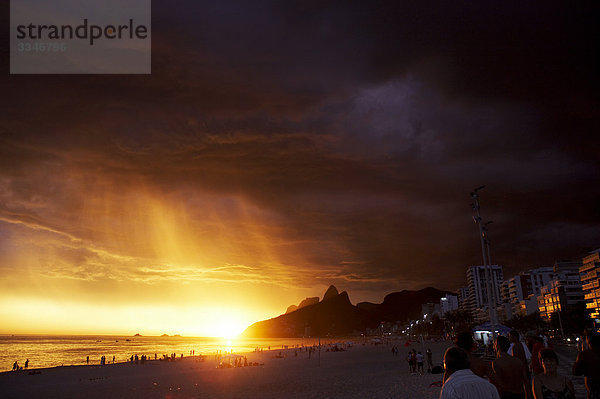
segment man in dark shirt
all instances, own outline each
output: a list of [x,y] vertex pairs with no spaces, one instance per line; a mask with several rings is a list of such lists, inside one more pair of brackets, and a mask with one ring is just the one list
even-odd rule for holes
[[579,353],[573,367],[573,374],[577,376],[581,375],[585,375],[585,383],[587,391],[587,399],[600,399],[600,336],[596,334],[591,334],[587,336],[587,343],[590,349],[584,350]]

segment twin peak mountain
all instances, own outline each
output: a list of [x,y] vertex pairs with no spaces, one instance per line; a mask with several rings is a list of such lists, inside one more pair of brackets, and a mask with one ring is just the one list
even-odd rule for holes
[[353,306],[346,291],[340,293],[332,284],[325,293],[322,300],[317,297],[306,298],[297,306],[292,304],[284,314],[274,318],[254,323],[244,331],[243,336],[257,338],[299,337],[308,336],[342,336],[364,331],[368,328],[377,328],[381,322],[387,322],[406,321],[420,317],[421,309],[421,304],[433,302],[437,303],[447,292],[430,287],[417,291],[406,290],[389,294],[385,296],[383,303],[379,304],[363,302]]

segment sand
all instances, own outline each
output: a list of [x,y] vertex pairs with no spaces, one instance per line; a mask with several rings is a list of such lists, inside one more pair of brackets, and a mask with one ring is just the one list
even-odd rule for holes
[[[406,358],[408,349],[422,350],[422,346],[415,344],[408,348],[397,342],[400,352],[398,356],[392,356],[390,345],[355,345],[342,352],[327,352],[322,348],[320,364],[316,353],[309,357],[307,352],[299,351],[296,357],[293,349],[276,350],[245,354],[249,362],[257,362],[263,365],[232,368],[218,368],[213,355],[202,362],[199,357],[185,357],[172,362],[150,361],[143,364],[122,363],[113,365],[60,367],[36,370],[41,374],[29,374],[32,370],[0,373],[0,397],[5,398],[160,398],[321,398],[413,398],[426,399],[439,397],[440,387],[430,387],[430,383],[441,380],[441,375],[415,375],[409,373]],[[425,343],[432,350],[434,364],[440,365],[443,353],[450,343]],[[284,358],[276,358],[280,351]]]

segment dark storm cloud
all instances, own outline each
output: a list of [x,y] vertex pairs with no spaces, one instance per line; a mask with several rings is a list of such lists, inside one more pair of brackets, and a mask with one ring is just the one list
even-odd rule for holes
[[[492,219],[493,261],[506,266],[508,273],[566,258],[578,259],[600,243],[597,177],[600,171],[596,149],[598,125],[595,3],[581,2],[567,7],[553,3],[535,5],[488,2],[472,5],[382,2],[182,2],[174,6],[162,2],[153,4],[153,76],[4,76],[9,95],[0,140],[2,191],[0,210],[35,218],[42,212],[53,229],[88,237],[92,234],[77,222],[87,190],[106,184],[107,191],[143,184],[165,194],[189,191],[189,198],[200,192],[239,196],[277,215],[263,225],[276,224],[279,247],[292,246],[295,250],[280,254],[283,265],[302,264],[301,284],[338,282],[351,290],[418,288],[429,284],[452,289],[464,283],[465,267],[480,262],[478,236],[471,218],[469,191],[480,184],[488,184],[482,198],[484,217]],[[198,216],[201,207],[190,198],[185,205]],[[68,253],[62,257],[81,264],[79,257]]]

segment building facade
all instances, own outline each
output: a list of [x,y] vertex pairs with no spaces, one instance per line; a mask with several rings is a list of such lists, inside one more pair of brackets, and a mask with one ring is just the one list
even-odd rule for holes
[[503,315],[504,320],[508,320],[512,318],[513,314],[510,301],[509,286],[509,281],[505,280],[500,288],[501,292],[502,303],[502,307],[501,311]]
[[467,286],[465,286],[458,289],[458,301],[459,309],[463,310],[467,310],[468,306],[469,307],[468,303],[469,291]]
[[540,296],[549,294],[553,286],[562,287],[561,290],[566,288],[566,285],[571,285],[573,272],[578,278],[578,268],[580,264],[576,262],[557,262],[551,267],[540,267],[522,272],[508,280],[505,284],[509,293],[505,295],[512,317],[519,315],[523,316],[531,314],[541,309],[542,300],[538,301]]
[[551,281],[555,280],[557,276],[554,270],[554,267],[538,267],[540,268],[532,269],[528,270],[526,273],[530,275],[531,285],[531,289],[530,294],[536,297],[540,295],[542,287],[547,286],[551,283]]
[[[484,266],[471,266],[467,271],[468,303],[466,308],[476,320],[480,320],[485,319],[484,315],[488,308],[487,283],[486,275]],[[495,296],[495,304],[491,305],[497,307],[502,304],[501,289],[503,282],[503,273],[502,266],[496,265],[489,266],[491,274],[491,289]]]
[[554,312],[570,308],[576,304],[584,301],[584,297],[579,270],[582,265],[582,262],[555,262],[553,269],[557,277],[543,288],[541,293],[537,298],[538,309],[542,318],[549,320]]
[[600,275],[600,249],[597,249],[589,254],[589,255],[583,258],[583,264],[579,269],[584,297],[584,299],[591,318],[597,323],[600,321],[600,294],[600,283],[599,279]]
[[446,313],[450,311],[457,310],[459,306],[458,296],[449,294],[444,295],[440,300],[440,316],[443,317]]
[[440,315],[440,304],[438,303],[426,303],[421,305],[421,318],[425,319],[427,317],[431,318],[435,315],[441,316]]
[[521,302],[527,299],[532,293],[531,275],[526,272],[517,275],[507,280],[506,284],[508,291],[508,301],[511,313],[512,316],[521,314]]

